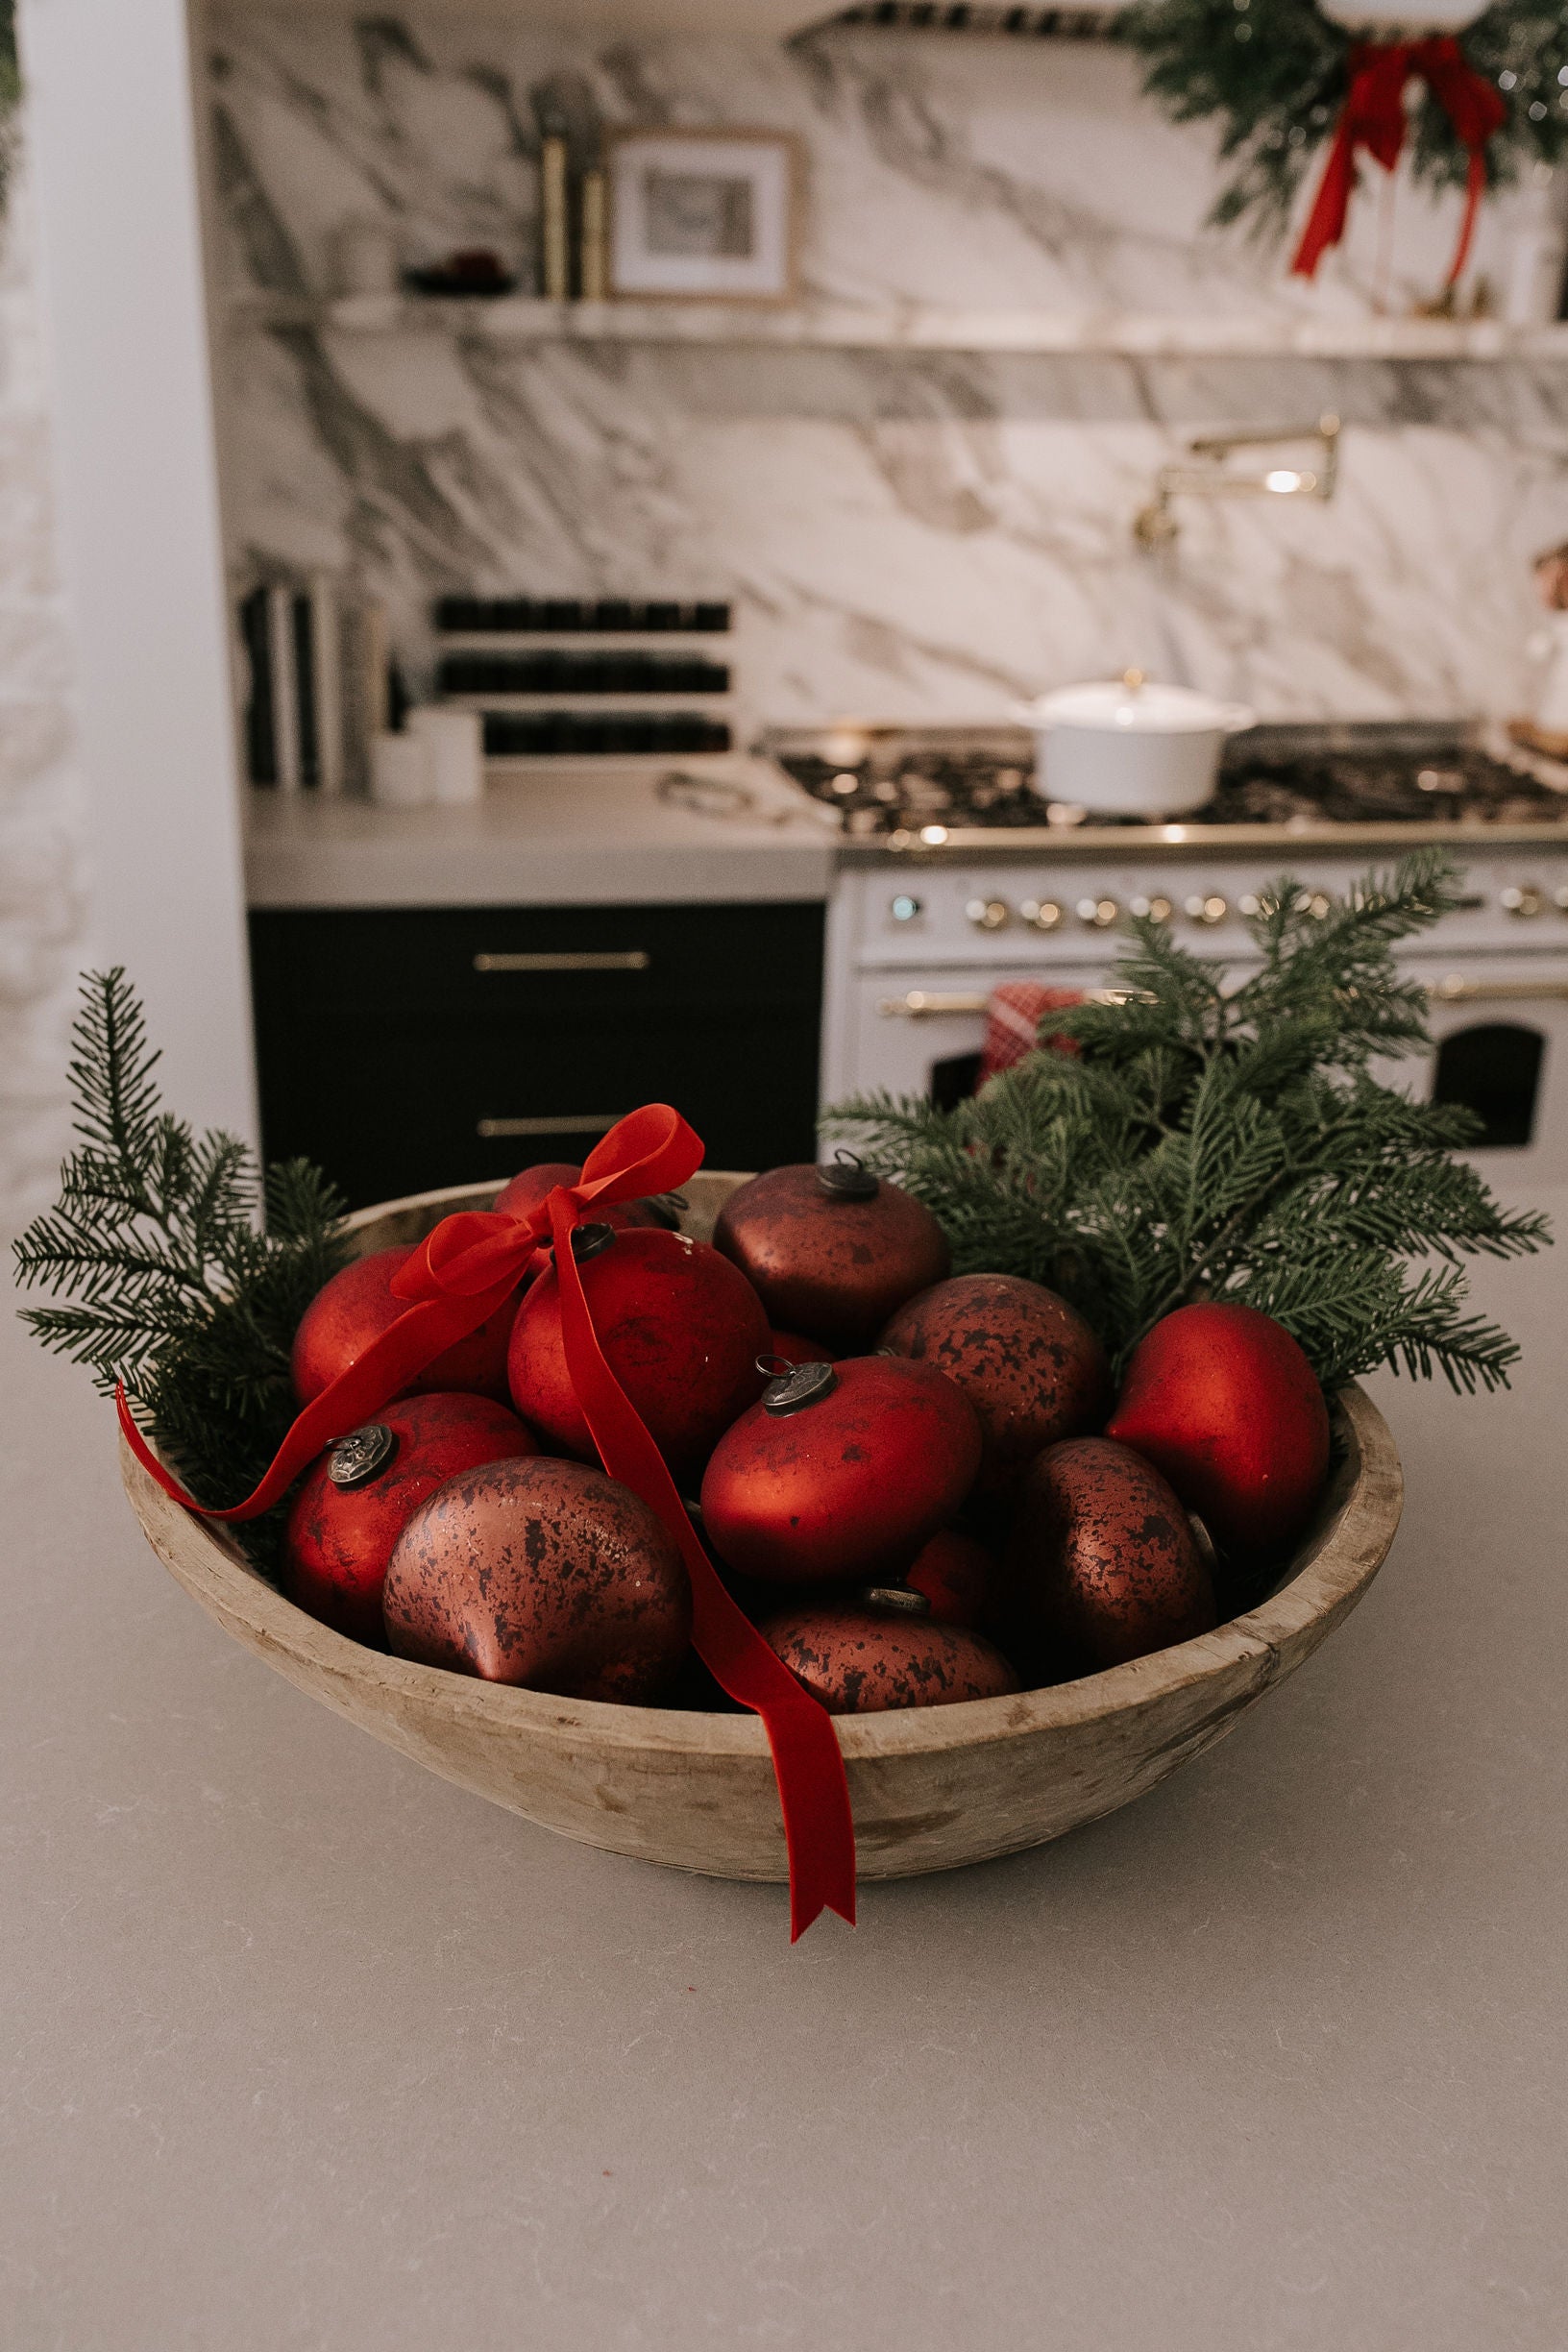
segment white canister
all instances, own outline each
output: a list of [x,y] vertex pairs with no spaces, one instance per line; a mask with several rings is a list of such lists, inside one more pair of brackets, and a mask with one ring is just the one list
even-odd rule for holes
[[476,711],[423,704],[408,711],[405,721],[407,730],[426,745],[429,756],[435,802],[446,805],[475,804],[481,799],[484,780],[481,715]]
[[412,732],[377,734],[371,738],[369,765],[371,799],[380,806],[405,809],[429,805],[434,798],[433,770],[429,744]]
[[1254,712],[1240,703],[1223,702],[1188,688],[1152,683],[1134,669],[1117,680],[1073,685],[1017,707],[1016,715],[1037,731],[1037,789],[1045,798],[1107,815],[1172,816],[1195,809],[1212,797],[1224,739],[1256,723]]

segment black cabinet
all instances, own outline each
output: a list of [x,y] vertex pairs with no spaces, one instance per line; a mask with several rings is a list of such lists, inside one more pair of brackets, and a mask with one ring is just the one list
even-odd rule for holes
[[756,1168],[815,1156],[823,915],[820,903],[521,908],[255,910],[250,919],[263,1148],[270,1159],[302,1154],[321,1164],[355,1206],[428,1188],[507,1176],[532,1161],[582,1158],[612,1120],[649,1099],[674,1103],[706,1142],[708,1165]]

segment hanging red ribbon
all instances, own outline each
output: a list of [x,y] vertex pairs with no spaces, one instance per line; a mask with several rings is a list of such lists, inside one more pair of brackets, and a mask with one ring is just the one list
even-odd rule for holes
[[1507,119],[1507,108],[1498,90],[1469,64],[1456,37],[1440,36],[1414,41],[1355,44],[1348,56],[1349,89],[1315,200],[1291,265],[1292,272],[1311,279],[1323,253],[1342,238],[1355,180],[1356,152],[1363,148],[1388,172],[1396,167],[1408,130],[1404,94],[1411,78],[1422,80],[1442,108],[1469,157],[1465,211],[1447,284],[1456,284],[1468,257],[1480,204],[1487,183],[1485,145]]
[[695,1647],[725,1693],[759,1715],[767,1732],[778,1785],[790,1869],[792,1942],[826,1908],[854,1923],[855,1848],[846,1776],[831,1718],[770,1648],[728,1594],[697,1534],[656,1446],[600,1349],[569,1236],[587,1210],[677,1188],[700,1166],[704,1147],[672,1107],[654,1104],[627,1115],[594,1147],[576,1185],[557,1188],[526,1215],[464,1211],[443,1220],[397,1272],[392,1290],[408,1303],[397,1321],[297,1416],[261,1482],[241,1504],[214,1511],[192,1498],[158,1459],[136,1427],[122,1385],[115,1393],[120,1428],[135,1458],[166,1494],[195,1513],[223,1523],[253,1519],[273,1507],[327,1446],[371,1418],[439,1355],[502,1306],[551,1236],[554,1244],[565,1350],[576,1395],[607,1473],[642,1497],[680,1547],[692,1583]]

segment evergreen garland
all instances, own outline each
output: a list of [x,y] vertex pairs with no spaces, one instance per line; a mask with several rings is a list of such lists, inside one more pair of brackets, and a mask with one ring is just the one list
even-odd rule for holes
[[[20,1284],[48,1289],[61,1303],[21,1310],[44,1345],[90,1367],[103,1393],[122,1382],[155,1441],[193,1493],[218,1507],[240,1500],[264,1471],[296,1411],[288,1366],[295,1329],[314,1292],[347,1261],[341,1203],[318,1169],[298,1159],[258,1171],[246,1144],[220,1130],[199,1138],[161,1109],[141,1009],[119,968],[85,979],[70,1072],[81,1145],[61,1166],[60,1200],[13,1244]],[[255,1522],[257,1556],[269,1556],[277,1527]]]
[[1497,1327],[1466,1312],[1462,1255],[1530,1253],[1551,1240],[1542,1216],[1503,1211],[1472,1165],[1452,1156],[1479,1131],[1468,1111],[1416,1103],[1370,1077],[1369,1060],[1428,1044],[1423,990],[1398,971],[1391,949],[1457,904],[1456,870],[1440,850],[1421,849],[1316,918],[1291,876],[1275,883],[1247,925],[1262,960],[1257,973],[1228,992],[1221,964],[1192,955],[1155,919],[1133,920],[1116,981],[1125,1000],[1047,1015],[1049,1033],[1072,1037],[1078,1053],[1039,1050],[949,1112],[878,1093],[837,1106],[823,1124],[855,1139],[870,1164],[927,1202],[948,1233],[955,1272],[998,1271],[1035,1279],[1072,1300],[1108,1342],[1118,1377],[1136,1342],[1167,1311],[1203,1297],[1246,1303],[1274,1316],[1296,1336],[1328,1389],[1382,1363],[1428,1378],[1438,1367],[1458,1389],[1505,1384],[1519,1350]]
[[[1313,0],[1136,0],[1117,23],[1117,34],[1149,61],[1143,88],[1177,121],[1217,120],[1221,159],[1234,168],[1210,215],[1212,225],[1225,226],[1250,212],[1263,233],[1281,233],[1307,166],[1335,130],[1349,88],[1348,59],[1360,36],[1327,17]],[[1485,149],[1491,183],[1507,184],[1531,159],[1555,164],[1568,153],[1568,16],[1557,0],[1496,0],[1459,37],[1466,61],[1504,97],[1508,118]],[[1433,187],[1463,187],[1469,162],[1441,106],[1428,102],[1412,117],[1409,151],[1415,177]]]

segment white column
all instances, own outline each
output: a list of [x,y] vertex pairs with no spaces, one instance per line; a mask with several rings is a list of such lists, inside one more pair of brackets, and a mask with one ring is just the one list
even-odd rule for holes
[[94,956],[123,965],[144,998],[170,1107],[201,1126],[219,1123],[254,1138],[256,1121],[237,780],[192,95],[192,59],[184,0],[22,0],[21,42],[52,361],[63,569],[76,643],[80,742],[91,815]]

